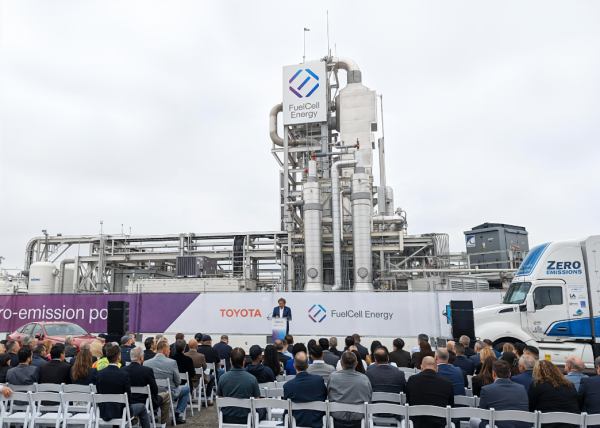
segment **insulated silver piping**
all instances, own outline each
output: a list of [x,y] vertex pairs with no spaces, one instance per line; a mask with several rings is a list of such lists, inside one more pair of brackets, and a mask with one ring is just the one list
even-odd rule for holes
[[[277,119],[278,113],[283,112],[283,103],[281,103],[276,105],[271,109],[269,117],[269,129],[270,137],[273,143],[278,146],[283,147],[284,143],[283,138],[280,137],[277,132]],[[295,146],[308,143],[311,145],[320,145],[319,141],[311,138],[307,139],[306,138],[296,139],[291,138],[289,142],[289,146]]]
[[323,255],[322,232],[322,207],[320,199],[321,193],[320,184],[317,179],[317,174],[316,161],[310,160],[308,166],[309,174],[308,181],[304,183],[302,191],[304,203],[303,207],[305,264],[305,291],[323,291]]
[[372,255],[371,228],[371,196],[370,179],[369,175],[365,173],[362,158],[362,152],[356,151],[354,155],[357,161],[352,178],[352,192],[351,196],[352,212],[352,226],[354,286],[354,291],[373,291]]
[[332,60],[333,63],[337,65],[338,69],[344,69],[347,73],[347,84],[356,83],[361,83],[362,79],[360,69],[358,65],[353,59],[346,57],[334,57]]
[[340,161],[334,162],[331,167],[332,190],[331,191],[333,232],[334,274],[334,283],[333,290],[339,290],[342,286],[341,257],[341,241],[340,208],[340,202],[337,196],[339,193],[339,172],[340,168],[348,167],[356,165],[359,161],[355,160],[344,160]]

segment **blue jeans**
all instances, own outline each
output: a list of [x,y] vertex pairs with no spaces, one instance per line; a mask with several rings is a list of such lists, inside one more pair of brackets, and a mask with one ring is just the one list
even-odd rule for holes
[[141,427],[144,428],[150,428],[150,423],[149,416],[146,409],[145,405],[141,403],[130,404],[130,413],[132,417],[136,416],[139,418]]
[[221,368],[220,368],[216,370],[217,374],[217,379],[218,381],[223,374],[224,374],[224,370]]
[[208,375],[210,379],[210,382],[207,384],[206,389],[207,396],[210,396],[215,384],[215,376],[211,374],[209,375]]
[[188,385],[184,385],[180,387],[180,391],[179,395],[174,398],[178,400],[178,401],[176,409],[176,413],[181,413],[185,412],[189,399],[190,389]]

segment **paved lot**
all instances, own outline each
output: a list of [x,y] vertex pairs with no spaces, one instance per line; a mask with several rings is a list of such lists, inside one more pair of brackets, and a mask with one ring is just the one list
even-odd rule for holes
[[214,406],[206,408],[202,406],[200,414],[195,409],[193,418],[190,412],[188,409],[186,416],[186,424],[181,426],[182,428],[195,427],[203,427],[218,428],[218,420],[216,408],[216,403]]

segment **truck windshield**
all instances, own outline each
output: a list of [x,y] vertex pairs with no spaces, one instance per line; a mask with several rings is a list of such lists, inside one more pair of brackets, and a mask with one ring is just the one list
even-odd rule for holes
[[513,283],[509,288],[504,298],[503,303],[506,304],[522,304],[525,300],[527,294],[531,286],[531,282],[523,282],[521,283]]

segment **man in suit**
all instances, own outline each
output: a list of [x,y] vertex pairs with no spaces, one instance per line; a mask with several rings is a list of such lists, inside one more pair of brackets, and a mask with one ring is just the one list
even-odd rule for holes
[[534,358],[529,355],[523,355],[519,360],[518,366],[521,374],[518,375],[511,378],[513,382],[520,384],[524,386],[526,391],[528,391],[530,386],[533,382],[532,374],[535,366],[535,362]]
[[78,356],[77,355],[79,350],[75,343],[73,336],[67,336],[65,339],[65,349],[66,347],[65,353],[66,357],[70,357],[70,358]]
[[569,356],[565,362],[565,378],[572,383],[578,392],[580,384],[582,378],[587,378],[588,376],[582,373],[585,368],[585,364],[581,358],[574,356]]
[[249,355],[251,360],[251,364],[246,367],[246,371],[256,377],[257,381],[260,385],[262,383],[275,382],[275,377],[272,369],[261,364],[263,351],[260,346],[256,345],[252,345],[249,351]]
[[[184,423],[185,412],[189,398],[190,393],[190,389],[188,385],[181,385],[181,380],[177,363],[175,360],[169,358],[170,348],[167,341],[162,341],[157,346],[157,353],[155,357],[145,363],[145,367],[150,367],[154,372],[155,379],[169,379],[171,390],[170,392],[172,401],[178,400],[177,406],[175,410],[176,423]],[[164,386],[158,389],[161,392],[168,392]]]
[[331,343],[325,338],[320,338],[318,342],[319,345],[323,351],[323,359],[325,363],[335,368],[339,360],[337,353],[333,353],[329,348]]
[[329,340],[329,351],[333,354],[339,357],[340,357],[342,352],[337,349],[338,343],[338,341],[336,337],[331,337]]
[[221,337],[220,342],[215,344],[212,348],[216,349],[219,355],[220,359],[224,359],[226,363],[226,369],[229,370],[231,366],[230,359],[230,355],[232,348],[228,343],[228,336],[224,334]]
[[284,368],[286,365],[288,360],[292,359],[291,358],[283,354],[284,346],[282,341],[281,340],[277,340],[274,342],[274,346],[277,352],[279,361],[283,364]]
[[475,354],[474,350],[470,347],[470,339],[468,336],[464,335],[460,337],[459,342],[462,343],[465,349],[464,356],[468,358],[469,358]]
[[393,341],[393,350],[390,354],[390,362],[395,363],[397,367],[409,367],[411,357],[409,352],[402,350],[406,343],[400,338],[398,338]]
[[[198,343],[196,339],[192,339],[189,343],[189,351],[184,354],[186,356],[192,359],[194,369],[202,368],[204,373],[204,381],[207,386],[207,391],[211,391],[214,386],[214,382],[215,376],[212,374],[206,374],[207,366],[206,360],[204,354],[197,352],[198,347]],[[192,377],[193,388],[197,388],[200,383],[200,375],[195,373],[193,379]],[[209,402],[209,406],[213,405],[212,401]]]
[[42,344],[38,344],[40,345],[36,345],[33,349],[33,357],[31,363],[29,364],[38,368],[38,369],[44,364],[48,362],[48,359],[46,358],[47,352],[45,346]]
[[[493,384],[482,387],[479,408],[488,410],[492,408],[498,411],[507,410],[529,411],[528,396],[524,388],[520,385],[515,383],[510,380],[510,367],[507,361],[502,360],[498,360],[493,362],[492,370]],[[530,424],[522,422],[506,421],[498,421],[495,425],[499,428],[528,428]],[[483,420],[476,418],[470,418],[470,428],[486,428],[488,424],[488,420]]]
[[325,383],[327,382],[331,373],[335,372],[335,368],[328,364],[324,360],[324,352],[320,345],[314,345],[309,351],[312,360],[312,364],[308,366],[307,373],[316,375],[321,376]]
[[491,349],[494,353],[495,355],[499,360],[502,356],[502,354],[493,347],[493,342],[489,339],[484,339],[483,342],[486,348]]
[[435,354],[435,359],[438,369],[437,373],[441,376],[451,381],[453,386],[453,391],[454,395],[466,395],[465,390],[465,384],[462,370],[448,363],[449,358],[449,354],[446,348],[437,348]]
[[17,341],[11,340],[5,344],[6,351],[9,355],[10,359],[10,366],[15,367],[19,365],[18,352],[20,348],[19,344]]
[[466,372],[466,374],[472,376],[474,372],[475,368],[474,362],[465,356],[465,346],[460,342],[455,344],[455,348],[456,358],[454,365],[455,366]]
[[480,355],[481,350],[482,350],[487,346],[481,341],[477,341],[474,346],[475,354],[469,357],[470,360],[474,362],[475,368],[481,362]]
[[352,336],[354,339],[354,345],[357,349],[363,360],[365,360],[367,355],[369,354],[369,350],[360,343],[361,339],[359,335],[357,334],[353,334]]
[[144,354],[144,360],[148,360],[153,358],[156,354],[155,352],[154,352],[156,348],[155,339],[154,337],[148,337],[144,342],[145,349]]
[[[580,410],[589,414],[600,414],[600,357],[597,357],[594,362],[596,371],[598,375],[593,377],[582,378],[578,392],[578,402]],[[598,428],[598,425],[594,426],[589,428]]]
[[[316,364],[309,365],[307,355],[303,352],[299,352],[295,355],[294,362],[294,367],[297,373],[295,378],[287,382],[283,385],[284,393],[284,400],[290,399],[293,402],[300,403],[316,401],[320,401],[324,402],[327,398],[327,391],[322,376],[311,374],[306,370]],[[298,410],[293,412],[292,415],[296,420],[297,425],[303,427],[312,427],[319,428],[323,426],[323,419],[324,413],[310,410]]]
[[[161,424],[165,425],[169,422],[170,398],[168,392],[159,393],[153,371],[151,368],[143,366],[144,358],[142,348],[136,347],[130,351],[131,364],[122,368],[123,371],[129,374],[131,386],[136,387],[143,387],[150,386],[152,403],[154,409],[161,408]],[[138,394],[132,394],[130,404],[140,403],[145,404],[147,396]]]
[[[408,379],[406,397],[408,405],[429,405],[441,407],[454,406],[454,395],[452,382],[437,373],[437,365],[433,357],[425,357],[422,362],[421,369],[421,373],[412,376]],[[411,418],[414,428],[446,428],[446,420],[440,418],[428,416],[420,416]]]
[[292,314],[290,308],[286,306],[286,301],[284,298],[280,298],[278,301],[279,306],[275,307],[272,314],[273,318],[287,318],[286,330],[286,334],[289,333],[289,323],[292,319]]
[[[175,346],[178,340],[184,340],[185,343],[185,335],[182,333],[177,333],[175,337],[175,341],[171,344],[170,351],[170,353],[171,357],[176,354],[176,351]],[[186,343],[185,347],[184,352],[188,352],[189,350],[189,348]]]
[[71,365],[65,362],[65,347],[57,344],[51,348],[50,353],[52,360],[41,366],[39,370],[39,379],[38,383],[48,383],[59,384],[63,383],[68,384],[72,384],[70,375]]
[[292,335],[288,334],[286,334],[284,338],[285,342],[287,342],[287,350],[290,354],[292,352],[294,344],[294,339]]
[[175,346],[175,354],[171,355],[170,353],[170,358],[176,361],[179,373],[187,373],[190,383],[196,374],[194,364],[192,359],[184,354],[185,349],[187,345],[186,344],[185,340],[181,339],[176,341]]
[[[121,359],[121,351],[117,345],[111,345],[106,352],[109,365],[103,370],[97,373],[96,382],[96,386],[98,394],[127,394],[131,417],[138,416],[142,428],[150,428],[150,423],[149,417],[144,403],[134,403],[132,400],[130,375],[125,371],[119,369],[119,363]],[[122,416],[124,405],[113,403],[99,403],[100,416],[104,421],[108,421],[112,419],[120,419]]]
[[387,348],[382,346],[376,348],[374,353],[375,361],[375,367],[366,371],[366,376],[368,377],[372,387],[373,392],[404,393],[406,388],[406,381],[404,372],[395,367],[389,365],[389,354]]
[[20,364],[18,366],[8,370],[6,377],[6,382],[10,384],[19,385],[32,385],[37,382],[39,378],[39,368],[30,365],[32,358],[32,351],[30,347],[24,347],[18,351],[18,356]]

